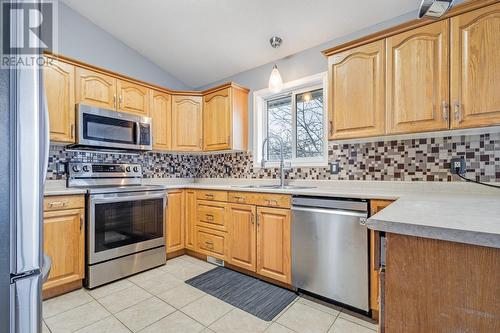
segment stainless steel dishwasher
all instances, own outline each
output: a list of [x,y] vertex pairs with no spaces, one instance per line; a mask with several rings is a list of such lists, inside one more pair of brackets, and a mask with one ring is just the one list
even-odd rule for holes
[[368,313],[369,309],[369,291],[368,232],[365,224],[368,213],[368,202],[359,200],[334,199],[321,197],[305,197],[297,196],[292,198],[292,285],[297,288],[361,310]]

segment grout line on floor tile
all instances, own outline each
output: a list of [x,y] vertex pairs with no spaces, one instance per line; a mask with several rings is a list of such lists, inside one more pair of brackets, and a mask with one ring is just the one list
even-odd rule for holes
[[[51,316],[45,317],[43,317],[43,302],[42,305],[42,316],[43,320],[49,319],[54,317],[72,310],[83,305],[89,304],[95,300],[92,296],[91,298],[92,298],[91,300],[78,305],[63,311]],[[57,296],[53,298],[56,298],[60,296]],[[61,296],[65,295],[63,294],[64,295],[59,295]]]

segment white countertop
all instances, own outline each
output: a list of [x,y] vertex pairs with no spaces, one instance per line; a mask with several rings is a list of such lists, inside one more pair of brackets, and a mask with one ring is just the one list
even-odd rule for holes
[[[276,183],[276,180],[214,178],[216,179],[195,179],[152,178],[143,180],[143,184],[162,185],[167,189],[189,188],[290,194],[299,195],[338,197],[368,199],[387,199],[396,201],[383,210],[368,219],[368,228],[376,230],[457,242],[500,248],[500,190],[478,185],[458,182],[448,183],[426,182],[392,182],[370,181],[295,181],[291,184],[302,186],[316,186],[310,189],[286,189],[242,188],[238,186],[259,183],[267,184]],[[67,189],[63,181],[47,181],[45,195],[67,195],[84,193],[83,189]]]

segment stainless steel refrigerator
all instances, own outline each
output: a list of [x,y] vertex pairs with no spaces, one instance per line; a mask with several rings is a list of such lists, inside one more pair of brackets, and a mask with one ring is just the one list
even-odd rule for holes
[[22,68],[0,69],[0,282],[0,332],[30,333],[41,331],[41,285],[50,268],[49,260],[44,260],[43,249],[43,189],[48,159],[49,140],[48,131],[48,117],[43,88],[42,71],[38,68],[23,69]]

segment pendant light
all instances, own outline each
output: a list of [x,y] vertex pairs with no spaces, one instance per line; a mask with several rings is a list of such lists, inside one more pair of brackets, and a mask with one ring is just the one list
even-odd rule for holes
[[[269,78],[268,87],[270,91],[274,93],[278,93],[282,90],[283,86],[283,82],[280,74],[276,64],[274,64],[271,74]],[[272,36],[270,40],[270,43],[273,48],[277,48],[281,45],[282,41],[281,37],[276,36]]]

